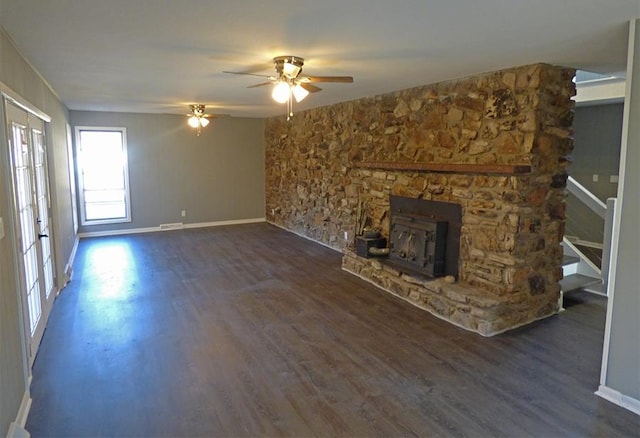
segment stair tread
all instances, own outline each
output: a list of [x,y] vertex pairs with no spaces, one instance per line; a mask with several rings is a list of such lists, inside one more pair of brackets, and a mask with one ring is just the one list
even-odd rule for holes
[[580,262],[581,259],[579,257],[565,254],[563,257],[563,266],[565,266]]
[[602,281],[598,278],[591,277],[581,274],[572,274],[563,278],[560,282],[561,290],[565,292],[593,285]]

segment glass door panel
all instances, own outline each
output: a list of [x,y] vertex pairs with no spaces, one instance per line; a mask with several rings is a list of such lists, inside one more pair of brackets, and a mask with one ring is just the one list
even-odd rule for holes
[[9,103],[5,103],[8,125],[12,180],[14,197],[16,249],[19,270],[21,275],[20,290],[24,312],[25,330],[29,344],[28,349],[29,363],[33,364],[55,296],[54,260],[50,237],[51,233],[49,210],[49,188],[44,130],[44,121]]

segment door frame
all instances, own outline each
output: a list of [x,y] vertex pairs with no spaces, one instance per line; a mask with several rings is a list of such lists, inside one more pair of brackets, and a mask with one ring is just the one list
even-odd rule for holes
[[[11,238],[12,255],[16,263],[14,264],[16,283],[16,292],[18,298],[22,337],[22,349],[26,365],[25,378],[28,379],[31,374],[31,369],[37,353],[37,347],[33,347],[28,314],[29,310],[25,288],[25,271],[20,248],[21,243],[18,238],[22,234],[19,230],[21,226],[18,218],[15,179],[10,142],[13,136],[8,109],[10,104],[19,111],[25,112],[27,121],[33,117],[37,118],[42,129],[43,143],[45,150],[44,164],[46,169],[45,174],[48,193],[49,221],[50,228],[54,228],[53,218],[50,212],[52,207],[51,202],[49,166],[49,158],[46,152],[49,148],[48,139],[48,124],[52,119],[46,114],[25,103],[12,92],[0,83],[0,102],[2,118],[3,147],[2,156],[7,164],[5,169],[7,173],[5,182],[9,184],[9,198],[7,215],[10,219],[6,225],[7,237]],[[48,299],[41,300],[41,317],[42,333],[45,329],[47,321],[58,291],[56,260],[55,240],[50,238],[50,247],[54,280],[53,287]],[[27,122],[27,134],[29,142],[33,143],[31,127]],[[38,243],[38,265],[42,264],[40,247]],[[31,173],[32,184],[36,179],[31,168]],[[33,228],[38,233],[38,226]],[[39,267],[39,276],[42,272]]]

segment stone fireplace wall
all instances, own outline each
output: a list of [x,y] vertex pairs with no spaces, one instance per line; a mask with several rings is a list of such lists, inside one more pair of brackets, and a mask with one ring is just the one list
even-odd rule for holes
[[[566,168],[572,147],[573,70],[542,64],[536,64],[395,92],[298,113],[287,123],[282,116],[266,121],[266,220],[342,251],[344,268],[454,323],[489,336],[557,312],[562,259],[561,241],[564,231]],[[351,251],[355,234],[365,225],[380,229],[383,235],[389,236],[389,194],[456,203],[462,207],[459,271],[455,284],[422,281],[388,267],[376,259],[361,259]]]

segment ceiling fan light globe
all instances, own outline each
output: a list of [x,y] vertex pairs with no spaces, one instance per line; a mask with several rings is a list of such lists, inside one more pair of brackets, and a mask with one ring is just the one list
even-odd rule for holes
[[276,84],[272,92],[272,97],[276,102],[281,103],[286,103],[289,99],[290,93],[290,89],[289,85],[285,82],[280,82]]
[[300,84],[296,84],[292,89],[293,94],[295,99],[298,103],[302,101],[305,97],[306,98],[309,93],[310,92],[303,88]]
[[199,119],[199,122],[202,127],[205,127],[209,124],[209,120],[207,118],[203,117]]
[[199,125],[199,118],[194,115],[195,116],[191,116],[188,120],[188,124],[193,128],[197,128]]

